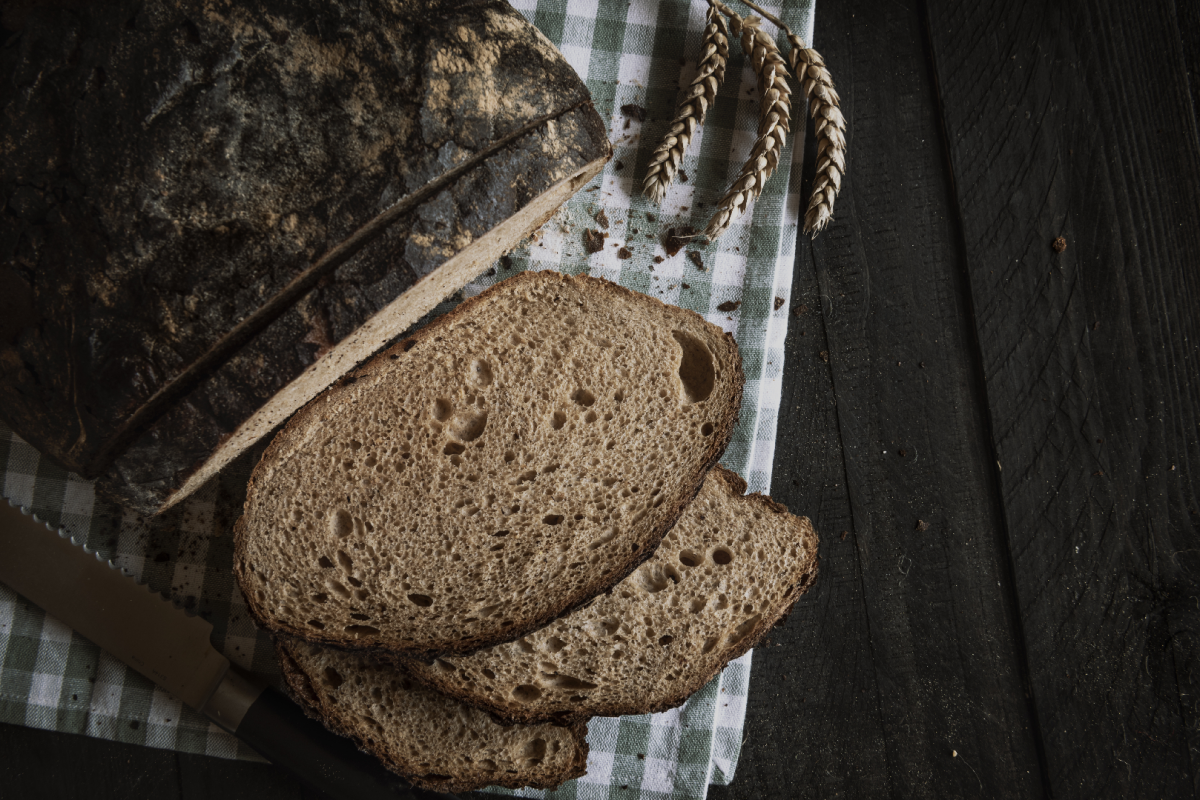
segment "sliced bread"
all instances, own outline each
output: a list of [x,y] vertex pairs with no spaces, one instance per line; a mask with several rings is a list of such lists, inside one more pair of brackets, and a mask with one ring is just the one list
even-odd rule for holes
[[489,786],[551,788],[586,772],[586,725],[581,723],[565,727],[550,725],[500,725],[486,713],[419,686],[397,669],[379,665],[358,654],[345,653],[325,647],[277,639],[276,648],[286,681],[294,696],[309,713],[335,732],[355,740],[359,747],[375,755],[389,768],[421,787],[446,792],[468,791]]
[[236,534],[235,572],[250,608],[259,623],[271,630],[330,645],[415,656],[466,653],[534,631],[614,585],[647,559],[698,490],[730,439],[740,402],[743,374],[734,338],[692,313],[600,279],[530,271],[498,284],[379,356],[309,404],[277,436],[254,471]]
[[808,519],[789,514],[783,506],[760,494],[744,495],[746,485],[738,475],[718,466],[652,558],[607,595],[519,641],[480,651],[468,657],[403,663],[413,676],[444,693],[490,711],[507,722],[574,721],[599,716],[650,713],[677,706],[719,672],[727,662],[746,652],[770,627],[782,619],[817,576],[817,536]]

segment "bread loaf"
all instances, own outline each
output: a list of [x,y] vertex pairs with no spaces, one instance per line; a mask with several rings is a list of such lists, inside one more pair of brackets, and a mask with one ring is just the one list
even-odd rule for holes
[[262,0],[116,0],[106,3],[34,4],[0,57],[0,284],[0,414],[13,430],[63,467],[100,482],[100,489],[144,513],[169,506],[492,263],[590,179],[610,156],[605,129],[582,82],[548,40],[501,0]]
[[711,471],[701,491],[650,559],[606,595],[518,641],[482,650],[470,656],[402,663],[410,674],[438,691],[484,709],[509,722],[585,720],[590,717],[658,712],[679,705],[716,675],[731,660],[743,654],[786,615],[817,575],[817,536],[808,519],[790,515],[785,507],[760,494],[744,496],[746,484],[739,476],[719,466]]
[[490,786],[551,788],[586,772],[586,724],[561,727],[550,725],[501,726],[486,713],[414,684],[405,674],[358,656],[314,645],[277,640],[276,649],[289,690],[306,710],[333,731],[353,739],[360,748],[378,757],[384,765],[421,787],[437,791],[462,792]]
[[243,515],[236,525],[235,572],[250,609],[260,624],[274,631],[333,646],[423,656],[467,652],[522,636],[603,592],[646,560],[691,500],[732,436],[744,377],[734,339],[698,315],[598,279],[529,271],[498,284],[371,361],[299,412],[270,445],[252,476]]

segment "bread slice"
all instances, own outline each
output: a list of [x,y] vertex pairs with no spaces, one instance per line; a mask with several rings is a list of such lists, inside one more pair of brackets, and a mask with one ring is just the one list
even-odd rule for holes
[[534,631],[614,585],[649,556],[695,494],[729,441],[737,416],[744,376],[733,338],[695,314],[598,279],[531,271],[498,284],[379,356],[308,405],[277,436],[254,471],[236,535],[235,571],[249,606],[258,622],[271,630],[335,646],[420,656],[469,652]]
[[489,786],[551,788],[586,772],[586,724],[578,723],[565,728],[553,725],[503,726],[485,713],[415,684],[403,673],[360,656],[320,646],[276,639],[276,649],[289,689],[305,709],[331,730],[355,740],[360,748],[378,757],[384,765],[423,788],[447,792],[469,791]]
[[817,536],[807,518],[790,515],[785,507],[760,494],[745,496],[746,483],[734,473],[719,466],[711,472],[700,493],[650,559],[609,593],[585,607],[518,641],[480,651],[468,657],[403,663],[412,676],[448,695],[490,711],[503,720],[513,722],[547,721],[567,722],[602,716],[658,712],[680,704],[719,672],[731,660],[744,653],[787,613],[817,575]]

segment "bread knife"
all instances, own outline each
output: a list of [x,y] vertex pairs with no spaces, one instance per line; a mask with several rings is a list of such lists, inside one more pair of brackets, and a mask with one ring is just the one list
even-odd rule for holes
[[455,797],[419,789],[386,769],[373,757],[357,749],[351,740],[331,733],[278,690],[260,686],[238,672],[210,643],[212,625],[198,616],[190,617],[164,597],[137,583],[132,577],[19,506],[0,501],[0,580],[38,606],[252,747],[270,761],[291,772],[313,788],[339,800],[387,800]]

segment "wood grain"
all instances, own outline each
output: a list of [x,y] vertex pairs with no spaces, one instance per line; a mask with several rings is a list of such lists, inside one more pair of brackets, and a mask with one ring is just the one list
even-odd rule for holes
[[[1200,341],[1200,282],[1193,264],[1200,240],[1195,187],[1200,184],[1200,152],[1173,3],[1070,2],[1059,5],[984,3],[973,6],[929,0],[929,23],[981,352],[1034,699],[1046,756],[1048,789],[1056,797],[1181,797],[1196,793],[1196,633],[1200,617],[1196,578]],[[1050,244],[1061,235],[1067,250],[1056,255]]]
[[1014,627],[1003,523],[994,485],[976,353],[966,305],[947,168],[941,156],[935,85],[925,55],[922,15],[900,5],[861,2],[822,7],[815,42],[838,78],[853,154],[836,219],[811,245],[802,239],[793,290],[810,313],[793,318],[773,492],[797,513],[813,514],[821,539],[822,573],[812,597],[798,606],[786,625],[783,651],[758,650],[744,759],[730,796],[975,796],[999,786],[1010,797],[1037,796],[1042,789],[1035,740],[1020,674],[1020,645]]

